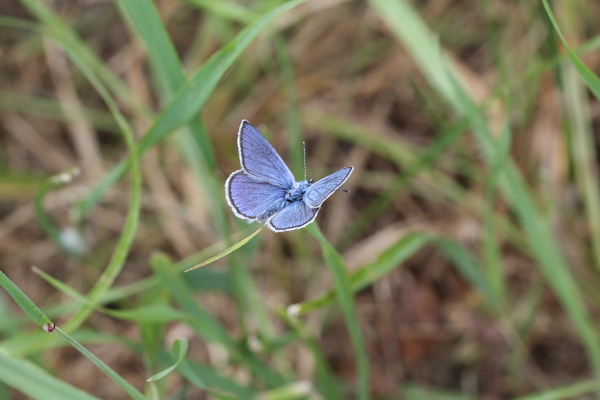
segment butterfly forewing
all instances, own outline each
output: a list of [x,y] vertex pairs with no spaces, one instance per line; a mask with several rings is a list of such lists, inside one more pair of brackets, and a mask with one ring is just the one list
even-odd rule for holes
[[239,150],[241,163],[244,170],[251,175],[267,182],[273,185],[288,189],[292,187],[295,182],[294,176],[276,151],[260,131],[245,119],[241,124],[238,139]]
[[285,189],[257,179],[249,175],[243,170],[238,170],[230,175],[226,183],[226,197],[229,204],[238,217],[251,221],[260,220],[264,220],[265,213],[271,213],[267,218],[285,206]]
[[316,218],[319,208],[314,208],[308,205],[304,201],[300,200],[292,203],[271,218],[268,223],[268,227],[272,230],[278,232],[287,231],[301,228],[309,224]]
[[303,198],[307,204],[313,207],[320,207],[325,200],[338,189],[339,189],[344,182],[348,179],[354,168],[352,167],[346,167],[322,179],[310,186],[308,188]]

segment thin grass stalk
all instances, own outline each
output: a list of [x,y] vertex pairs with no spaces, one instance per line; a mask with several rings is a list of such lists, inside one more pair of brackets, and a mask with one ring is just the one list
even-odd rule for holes
[[358,389],[357,398],[360,400],[367,400],[371,398],[370,389],[370,370],[367,350],[361,330],[356,309],[356,306],[349,275],[342,257],[328,241],[324,236],[315,222],[307,227],[308,231],[319,241],[323,250],[325,260],[333,275],[337,300],[342,310],[354,350],[356,359],[358,378]]
[[[584,343],[588,356],[596,377],[600,378],[600,343],[598,339],[598,332],[587,309],[580,290],[567,264],[548,218],[542,213],[518,168],[511,160],[503,169],[499,182],[501,190],[519,219],[527,235],[529,244],[541,270],[551,285],[558,298],[576,327]],[[450,61],[445,57],[439,43],[419,15],[408,2],[401,0],[370,0],[373,6],[388,23],[413,57],[433,86],[459,114],[469,119],[481,148],[488,162],[495,159],[496,147],[485,118],[481,111],[469,96],[459,81]],[[597,76],[579,65],[580,72],[590,81],[598,80]],[[600,93],[600,86],[592,91]]]
[[565,98],[564,104],[570,128],[569,150],[571,155],[572,165],[577,186],[583,201],[585,216],[590,230],[592,257],[595,268],[600,271],[600,181],[598,177],[598,161],[595,154],[594,135],[592,127],[589,102],[586,89],[574,65],[570,62],[562,65],[560,69],[562,76],[562,88]]

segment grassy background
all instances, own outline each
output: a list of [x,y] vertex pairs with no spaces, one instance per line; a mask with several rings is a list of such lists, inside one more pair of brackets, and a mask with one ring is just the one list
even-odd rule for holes
[[[600,5],[596,1],[384,0],[258,1],[152,0],[81,1],[9,0],[0,2],[0,286],[0,400],[8,399],[471,399],[591,399],[600,395],[600,194],[598,162],[600,107]],[[308,176],[317,179],[349,164],[357,168],[345,187],[351,194],[335,193],[308,229],[278,234],[265,230],[239,250],[189,274],[182,272],[258,230],[235,218],[224,201],[223,181],[239,166],[235,136],[241,119],[248,119],[263,131],[299,178],[303,175],[302,142],[307,141]]]

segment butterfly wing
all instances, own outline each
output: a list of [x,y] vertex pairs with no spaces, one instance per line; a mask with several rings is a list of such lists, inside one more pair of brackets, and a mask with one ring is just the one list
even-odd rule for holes
[[243,169],[250,175],[265,181],[272,185],[288,189],[292,187],[295,182],[295,178],[280,156],[273,147],[259,130],[246,120],[243,120],[238,135],[238,144],[241,164]]
[[320,208],[314,208],[308,205],[301,199],[290,204],[272,217],[267,224],[270,229],[276,232],[288,231],[302,228],[310,223],[315,219]]
[[346,167],[328,176],[309,186],[302,199],[311,207],[316,208],[320,207],[325,200],[338,189],[348,178],[353,171],[354,167]]
[[225,184],[226,198],[235,215],[250,222],[255,221],[264,221],[282,209],[288,204],[285,198],[286,190],[280,187],[258,179],[248,174],[243,170],[238,170],[230,175]]

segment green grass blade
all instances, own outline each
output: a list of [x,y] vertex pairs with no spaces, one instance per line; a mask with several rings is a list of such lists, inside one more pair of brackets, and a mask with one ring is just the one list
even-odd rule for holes
[[434,241],[436,245],[448,258],[452,260],[454,265],[467,281],[482,293],[488,304],[495,310],[500,310],[502,301],[491,283],[482,267],[477,263],[475,259],[466,248],[455,241],[443,238],[438,238]]
[[586,220],[590,230],[592,253],[596,269],[600,269],[600,197],[598,173],[598,162],[595,149],[595,141],[590,106],[587,91],[582,83],[576,70],[571,63],[562,66],[562,82],[565,101],[564,104],[568,118],[569,134],[569,146],[575,179],[583,202]]
[[258,396],[262,400],[303,400],[307,398],[313,391],[312,384],[307,381],[298,381],[300,382],[295,382],[273,389],[261,392]]
[[213,317],[209,313],[199,306],[190,289],[185,283],[179,273],[173,269],[173,263],[169,257],[163,254],[155,254],[152,259],[151,264],[154,270],[161,279],[161,281],[169,291],[177,303],[195,318],[194,327],[200,335],[208,339],[219,343],[230,350],[236,347],[235,341],[230,336],[225,328]]
[[474,400],[474,398],[470,396],[461,395],[457,394],[453,394],[442,391],[434,390],[416,385],[405,385],[403,392],[404,398],[407,400]]
[[223,76],[249,45],[275,18],[304,1],[305,0],[294,0],[285,3],[264,15],[246,28],[231,42],[225,46],[205,63],[177,92],[174,97],[163,110],[153,125],[141,141],[140,146],[141,152],[145,151],[174,130],[186,123],[198,113],[210,97],[214,89]]
[[312,332],[310,328],[305,325],[301,320],[297,318],[297,313],[295,314],[289,311],[298,307],[291,306],[286,310],[280,310],[279,315],[295,332],[304,342],[311,351],[315,360],[315,383],[320,393],[322,393],[327,400],[340,400],[344,398],[342,386],[336,377],[327,359],[320,346],[319,341]]
[[580,76],[596,97],[600,101],[600,78],[590,70],[570,47],[561,31],[548,3],[544,1],[544,6],[548,16],[555,30],[566,49],[567,53],[573,64],[564,65],[562,69],[563,89],[565,96],[565,106],[571,127],[571,133],[570,148],[576,180],[584,202],[586,218],[591,232],[592,252],[596,268],[600,270],[600,197],[598,173],[598,162],[595,150],[595,142],[590,107],[587,93],[573,70],[573,65]]
[[197,334],[207,339],[219,343],[227,349],[229,354],[237,358],[264,379],[267,384],[274,387],[282,385],[286,382],[281,376],[259,360],[254,354],[239,346],[229,334],[224,326],[198,304],[190,288],[183,279],[168,256],[161,254],[156,254],[153,258],[151,264],[154,269],[161,279],[161,283],[165,286],[178,304],[193,317],[187,321]]
[[256,391],[249,387],[241,385],[219,374],[207,365],[186,359],[178,366],[178,371],[184,376],[193,384],[203,389],[207,389],[211,388],[226,393],[230,393],[242,399],[254,399],[255,397]]
[[[181,87],[162,111],[140,142],[140,153],[142,154],[175,130],[187,123],[198,114],[209,98],[220,80],[241,54],[266,26],[284,12],[303,2],[305,0],[294,0],[285,3],[264,15],[239,33],[234,40],[226,45],[214,55]],[[90,195],[90,199],[99,200],[107,189],[113,186],[122,175],[113,171]],[[91,201],[85,201],[80,204],[79,215],[87,215],[96,204]],[[119,165],[119,172],[123,173],[128,166]]]
[[[169,100],[186,81],[183,66],[179,57],[156,8],[153,2],[149,0],[117,0],[118,4],[127,11],[126,15],[132,19],[140,36],[142,37],[158,76],[162,81]],[[196,141],[186,141],[185,144],[192,144],[195,152],[192,156],[196,158],[201,154],[208,170],[212,171],[216,166],[216,161],[212,145],[205,130],[195,124],[189,124],[190,131],[188,134],[195,137]]]
[[[89,297],[93,304],[97,304],[109,289],[123,267],[136,235],[140,215],[141,205],[142,179],[138,148],[133,131],[115,102],[102,83],[91,70],[80,64],[80,67],[84,67],[83,72],[102,97],[119,125],[129,150],[131,173],[131,195],[124,228],[107,267],[91,291]],[[82,323],[92,311],[93,307],[85,306],[75,314],[65,327],[67,331],[74,329]]]
[[185,81],[183,69],[175,48],[168,34],[154,3],[148,0],[115,0],[118,5],[126,11],[126,15],[134,22],[138,32],[145,43],[153,65],[169,96],[173,94]]
[[256,236],[264,229],[266,225],[263,226],[250,235],[243,239],[226,249],[214,256],[192,267],[185,270],[184,272],[188,272],[207,265],[229,254],[238,249],[247,243]]
[[[134,102],[129,95],[130,93],[121,89],[122,83],[98,59],[77,37],[74,32],[55,15],[46,4],[38,0],[22,0],[23,4],[38,18],[45,23],[47,28],[45,32],[63,46],[80,70],[101,96],[115,119],[125,139],[130,153],[131,181],[131,196],[128,213],[123,231],[107,267],[90,293],[90,301],[96,305],[108,290],[120,272],[127,256],[136,234],[141,206],[141,185],[142,181],[138,149],[133,131],[114,100],[104,83],[108,82],[111,88],[124,97]],[[67,331],[75,329],[92,313],[93,307],[85,306],[78,310],[64,328]]]
[[487,203],[486,212],[484,218],[484,224],[485,232],[483,240],[484,265],[487,266],[488,275],[490,283],[498,301],[496,307],[503,307],[506,302],[506,279],[502,263],[502,256],[498,234],[495,214],[495,210],[498,181],[500,175],[503,167],[510,159],[510,151],[512,139],[512,134],[509,121],[507,121],[501,136],[498,141],[498,149],[495,160],[491,162],[491,176],[488,182],[486,193]]
[[582,78],[597,99],[600,100],[600,78],[590,69],[589,69],[572,49],[564,37],[548,3],[547,0],[542,0],[542,2],[549,18],[553,26],[566,49],[569,57],[577,69]]
[[[357,269],[350,277],[352,292],[356,293],[378,280],[394,269],[398,267],[411,256],[431,241],[434,236],[427,233],[414,233],[406,236],[386,249],[373,263],[369,263]],[[295,309],[294,313],[301,314],[305,314],[330,304],[335,297],[335,290],[332,290],[322,296],[315,299],[306,301],[297,305],[293,306]]]
[[69,243],[64,241],[61,235],[62,229],[57,225],[46,211],[44,207],[44,201],[46,196],[53,190],[71,181],[79,172],[79,168],[72,168],[68,170],[52,177],[42,184],[38,192],[35,197],[34,202],[35,209],[38,222],[48,237],[60,248],[68,254],[79,256],[83,255],[85,251],[77,246],[73,246]]
[[[559,300],[574,323],[584,343],[595,374],[600,378],[600,344],[597,331],[587,310],[580,291],[566,262],[549,220],[540,210],[522,175],[510,159],[505,166],[499,179],[499,186],[503,194],[518,217],[526,232],[529,246],[546,278],[550,283]],[[469,120],[475,135],[488,161],[494,160],[497,149],[482,112],[468,95],[450,64],[449,60],[444,56],[436,37],[427,27],[420,16],[406,0],[371,0],[371,3],[404,44],[433,86],[457,112]],[[588,80],[593,78],[587,73]]]
[[0,381],[32,398],[40,400],[98,400],[100,399],[87,393],[51,375],[47,372],[31,362],[26,360],[16,358],[9,355],[0,349]]
[[296,85],[293,61],[290,53],[289,46],[282,35],[276,36],[276,46],[277,54],[283,80],[283,84],[286,94],[288,106],[287,109],[287,125],[290,141],[289,152],[291,160],[291,169],[295,175],[300,177],[305,175],[304,165],[305,161],[303,151],[303,137],[300,110],[300,104],[298,92]]
[[162,323],[188,319],[190,316],[184,312],[179,311],[160,301],[140,306],[136,308],[115,310],[102,307],[81,294],[69,286],[34,266],[33,271],[39,275],[51,285],[65,294],[82,304],[93,308],[98,311],[115,318],[142,323]]
[[320,243],[323,250],[325,260],[332,273],[334,279],[337,299],[344,315],[354,349],[356,357],[358,376],[358,399],[363,400],[370,399],[370,380],[368,355],[360,327],[356,311],[356,307],[349,275],[342,257],[325,238],[317,225],[313,223],[306,228]]
[[561,387],[559,388],[515,398],[512,400],[559,400],[579,398],[581,396],[595,391],[597,392],[600,388],[600,383],[596,380],[590,380],[575,384]]
[[80,68],[90,68],[93,72],[108,88],[113,93],[122,101],[137,112],[148,113],[148,108],[137,99],[129,89],[129,87],[112,71],[98,57],[77,35],[75,31],[66,23],[59,18],[48,5],[47,2],[40,0],[21,0],[21,2],[32,14],[44,24],[42,28],[42,34],[47,35],[55,40],[64,49],[75,64]]
[[174,364],[162,371],[147,379],[147,381],[152,382],[161,379],[177,368],[179,365],[185,358],[189,345],[187,339],[178,338],[174,342],[172,348],[172,355],[175,362]]
[[26,19],[8,16],[0,16],[0,26],[30,30],[36,32],[40,32],[40,26],[39,24]]
[[136,400],[149,400],[134,387],[111,368],[82,345],[72,337],[57,327],[56,330],[60,336],[67,340],[70,344],[99,368],[116,383],[125,390],[130,397]]
[[31,299],[0,270],[0,284],[31,319],[38,325],[43,327],[47,324],[52,324],[52,322],[35,304]]
[[413,179],[418,173],[432,166],[438,159],[440,155],[459,140],[464,135],[466,128],[466,123],[462,122],[439,134],[440,135],[433,143],[429,145],[426,151],[407,167],[406,171],[398,175],[395,179],[380,196],[373,201],[353,219],[352,223],[346,230],[339,244],[343,247],[354,239],[395,199],[399,192],[405,188]]
[[[107,267],[90,293],[90,300],[93,304],[97,304],[108,290],[122,269],[136,234],[141,206],[141,190],[142,180],[139,160],[138,149],[133,131],[106,87],[94,71],[92,63],[88,63],[89,59],[78,59],[78,66],[84,75],[97,91],[105,102],[120,128],[130,152],[131,180],[131,195],[128,213],[123,231]],[[36,0],[24,0],[27,5],[32,7],[51,23],[57,25],[53,28],[69,36],[68,30],[63,32],[64,27],[43,4],[39,4]],[[85,306],[78,310],[69,322],[64,327],[67,331],[75,329],[92,313],[93,307]]]
[[[416,232],[408,235],[389,247],[373,262],[360,267],[350,276],[351,290],[355,293],[365,288],[400,266],[411,256],[428,244],[432,244],[439,248],[452,262],[459,272],[480,292],[491,307],[497,309],[501,301],[480,266],[476,262],[474,258],[465,248],[455,241],[429,233]],[[332,290],[320,297],[292,306],[290,313],[305,314],[330,304],[336,293]]]
[[237,3],[234,1],[223,1],[201,0],[183,0],[193,6],[194,6],[205,10],[210,13],[223,19],[245,23],[250,23],[258,17],[254,12]]
[[[50,98],[40,96],[36,96],[5,90],[0,90],[0,107],[9,110],[25,114],[49,119],[62,122],[68,121],[63,109],[59,102]],[[82,107],[82,113],[86,120],[93,126],[100,130],[115,133],[119,133],[119,129],[111,115],[103,110],[87,107]]]
[[[186,81],[183,66],[156,7],[151,0],[116,0],[126,20],[131,21],[132,29],[142,39],[145,44],[157,76],[162,83],[163,88],[160,92],[165,93],[167,103]],[[216,179],[216,159],[210,138],[200,118],[190,119],[184,129],[176,134],[178,146],[187,163],[203,187],[202,191],[209,206],[214,211],[213,215],[216,223],[222,232],[227,233],[227,221],[223,202],[221,201],[222,183]]]

